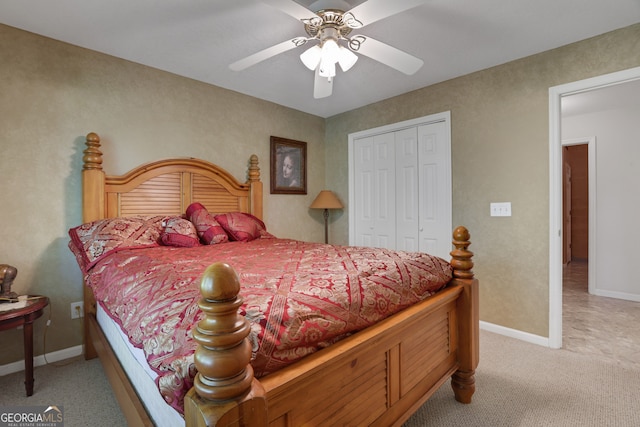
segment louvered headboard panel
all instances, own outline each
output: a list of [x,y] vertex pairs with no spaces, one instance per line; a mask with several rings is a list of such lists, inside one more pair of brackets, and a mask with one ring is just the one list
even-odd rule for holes
[[126,192],[118,192],[117,190],[108,194],[107,203],[108,208],[107,212],[107,216],[111,217],[120,216],[131,216],[144,214],[163,215],[179,215],[185,212],[183,208],[182,185],[182,178],[180,173],[171,173],[152,178],[130,191]]
[[83,185],[83,201],[84,223],[106,217],[142,215],[183,215],[191,202],[201,202],[211,213],[219,213],[237,211],[248,212],[262,219],[262,186],[259,173],[258,160],[255,155],[251,156],[247,183],[240,183],[223,168],[203,160],[191,158],[162,160],[140,166],[121,176],[106,175],[102,169],[102,156],[99,137],[94,133],[87,135],[87,148],[84,152]]

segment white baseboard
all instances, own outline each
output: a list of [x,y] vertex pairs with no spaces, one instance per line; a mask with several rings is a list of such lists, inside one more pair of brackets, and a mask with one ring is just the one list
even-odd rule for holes
[[[47,362],[56,362],[78,356],[83,354],[83,346],[81,345],[68,348],[46,354],[46,362],[44,354],[34,357],[34,367],[45,365]],[[25,368],[23,359],[22,360],[0,366],[0,376],[2,376],[17,372],[23,371]]]
[[620,292],[615,291],[611,291],[600,289],[595,289],[593,293],[594,295],[625,300],[637,302],[640,302],[640,295]]
[[549,338],[517,330],[494,324],[482,321],[480,321],[480,329],[517,339],[527,342],[535,344],[546,347],[550,347]]

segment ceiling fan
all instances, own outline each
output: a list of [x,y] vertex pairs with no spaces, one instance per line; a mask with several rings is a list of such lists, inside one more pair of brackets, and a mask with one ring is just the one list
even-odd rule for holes
[[422,60],[391,46],[364,35],[352,35],[351,31],[425,3],[429,0],[368,0],[349,10],[350,5],[341,0],[320,0],[312,4],[309,9],[292,0],[260,0],[264,3],[274,7],[303,22],[307,36],[293,38],[270,47],[231,64],[230,69],[240,71],[279,54],[313,41],[319,42],[303,52],[300,57],[305,66],[315,72],[314,97],[319,98],[330,96],[332,92],[333,80],[336,74],[336,63],[345,73],[353,66],[359,57],[354,52],[364,55],[408,75],[414,74],[423,64]]

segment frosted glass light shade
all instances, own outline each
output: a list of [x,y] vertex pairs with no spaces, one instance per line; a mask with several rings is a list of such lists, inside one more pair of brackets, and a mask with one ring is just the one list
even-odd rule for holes
[[313,71],[317,68],[321,60],[322,50],[319,45],[315,45],[308,49],[300,55],[300,59],[307,68]]
[[343,46],[340,46],[339,51],[338,61],[341,68],[343,72],[347,71],[358,61],[358,56],[348,49]]
[[336,41],[332,38],[327,38],[329,39],[324,40],[322,44],[322,60],[334,63],[334,64],[338,61],[339,57],[339,47]]

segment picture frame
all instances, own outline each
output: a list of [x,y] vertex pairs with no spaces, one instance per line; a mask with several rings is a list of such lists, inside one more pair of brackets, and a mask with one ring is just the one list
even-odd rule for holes
[[307,176],[306,150],[307,146],[306,142],[271,136],[270,139],[270,190],[271,194],[294,194],[307,195]]

